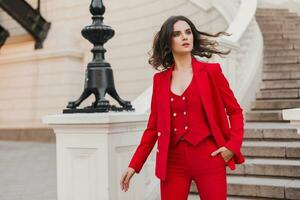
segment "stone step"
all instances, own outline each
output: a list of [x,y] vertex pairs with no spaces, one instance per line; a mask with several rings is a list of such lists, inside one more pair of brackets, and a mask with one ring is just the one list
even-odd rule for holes
[[[270,35],[277,35],[275,36],[279,35],[283,36],[285,34],[291,35],[298,34],[300,33],[296,30],[282,30],[278,31],[277,29],[277,31],[271,30],[262,30],[262,32],[263,36],[267,36],[268,37]],[[292,42],[287,39],[283,39],[281,40],[275,41],[279,43],[279,42],[281,43]],[[263,43],[266,45],[269,42],[271,41],[267,41]],[[291,40],[296,40],[298,39],[292,39],[294,38],[290,39]],[[297,40],[299,41],[299,39]],[[274,40],[273,42],[275,42]]]
[[[225,199],[230,200],[254,200],[254,198],[244,197],[238,197],[227,195],[227,198]],[[194,193],[190,193],[188,197],[188,200],[199,200],[199,194]],[[271,200],[268,198],[255,198],[255,200]]]
[[292,64],[265,64],[263,67],[263,72],[273,72],[277,71],[275,72],[284,71],[299,71],[300,69],[300,65],[299,63],[296,63]]
[[282,16],[278,15],[268,16],[259,16],[255,15],[256,21],[259,23],[271,22],[276,21],[282,22],[289,21],[287,22],[292,21],[290,22],[294,21],[298,21],[300,20],[300,16],[298,16],[294,14],[290,15],[291,14],[283,14]]
[[274,33],[270,34],[267,34],[263,35],[264,39],[264,47],[281,46],[286,46],[288,44],[300,44],[299,39],[300,39],[300,35],[299,33],[295,34],[288,34],[290,35],[280,33],[276,34],[272,34]]
[[236,175],[258,175],[262,176],[283,177],[289,177],[293,178],[294,177],[300,178],[300,159],[293,159],[271,158],[246,158],[244,163],[241,165],[235,165],[237,166],[236,170],[231,170],[228,168],[226,169],[227,173],[227,174]]
[[[282,38],[285,39],[292,39],[299,40],[300,38],[300,34],[298,33],[283,33]],[[295,43],[298,44],[300,43]]]
[[[256,199],[261,198],[280,199],[299,200],[300,196],[300,180],[291,178],[270,178],[255,176],[241,176],[227,175],[227,184],[228,182],[227,192],[229,196],[237,196],[237,198],[248,198],[252,197]],[[190,192],[194,193],[198,193],[196,186],[194,182],[192,182]]]
[[300,16],[286,16],[279,18],[281,17],[271,17],[272,16],[268,17],[260,18],[262,17],[256,17],[256,20],[259,25],[266,24],[284,24],[282,25],[289,24],[298,24],[296,23],[300,22]]
[[256,95],[256,99],[285,99],[300,98],[299,89],[281,89],[277,90],[262,90],[257,92]]
[[265,40],[266,36],[268,39],[272,39],[270,38],[275,39],[283,39],[283,34],[281,33],[276,32],[278,33],[265,33],[263,30],[262,34]]
[[271,11],[262,11],[264,12],[258,11],[256,12],[255,16],[263,16],[261,17],[268,16],[278,16],[278,17],[283,15],[284,16],[289,14],[292,13],[287,10],[279,11],[269,10]]
[[289,122],[289,120],[283,120],[282,115],[282,111],[280,110],[273,110],[271,111],[250,111],[246,112],[245,117],[247,122]]
[[263,33],[263,30],[269,30],[269,31],[273,30],[273,31],[277,30],[281,31],[288,30],[297,30],[298,26],[298,25],[294,23],[295,24],[289,24],[291,23],[287,24],[280,24],[264,23],[262,24],[263,23],[259,24],[259,26],[261,29]]
[[271,19],[278,18],[276,19],[281,20],[285,18],[297,18],[299,17],[297,13],[295,12],[287,12],[289,13],[283,12],[278,12],[274,14],[273,15],[268,13],[263,16],[261,15],[264,13],[256,13],[255,16],[258,17],[263,20],[264,19]]
[[285,32],[287,33],[283,33],[282,38],[285,39],[300,39],[300,34],[298,33],[291,33]]
[[261,13],[256,13],[255,16],[257,20],[270,19],[275,19],[290,18],[295,19],[293,18],[297,18],[300,17],[296,14],[298,13],[294,13],[288,12],[289,13],[282,12],[284,13],[272,13],[274,14],[267,13],[269,14],[264,13],[260,14]]
[[274,26],[282,28],[288,28],[288,30],[291,30],[298,26],[299,26],[300,22],[300,17],[296,19],[285,18],[279,19],[257,19],[256,17],[256,20],[259,26],[263,33],[266,29],[267,31],[269,26],[270,27],[274,28]]
[[[268,39],[272,38],[277,39],[283,39],[283,36],[287,34],[287,33],[283,33],[277,32],[275,33],[271,32],[273,33],[268,32],[264,32],[264,30],[262,33],[265,39],[265,37],[268,37]],[[295,33],[289,33],[290,34],[292,35],[295,34]],[[296,33],[297,34],[298,34],[300,33]]]
[[251,102],[251,110],[275,110],[284,109],[295,108],[300,107],[300,101],[299,99],[295,99],[289,100],[291,99],[281,100],[274,100],[270,99],[272,100],[257,100],[253,102]]
[[[259,26],[262,31],[263,32],[267,31],[268,32],[275,31],[272,29],[268,29],[269,27],[274,28],[274,26],[280,29],[280,31],[296,31],[295,27],[299,26],[300,22],[300,17],[299,19],[287,20],[288,19],[276,20],[265,20],[257,21]],[[273,26],[269,26],[272,25],[274,25]]]
[[282,8],[257,8],[256,13],[260,14],[263,13],[267,13],[265,14],[272,13],[283,13],[281,12],[289,13],[293,13],[288,10],[290,9]]
[[296,79],[300,79],[300,70],[298,71],[289,71],[281,72],[283,71],[275,72],[263,72],[262,77],[262,79],[263,81],[268,80],[287,80]]
[[283,16],[263,16],[265,17],[259,16],[255,16],[256,21],[259,23],[270,21],[286,21],[290,22],[295,21],[299,21],[300,17],[298,16],[287,15]]
[[[294,23],[292,25],[288,24],[286,24],[276,25],[275,27],[271,26],[270,26],[267,24],[259,25],[260,28],[262,32],[266,31],[273,32],[277,32],[275,31],[282,32],[289,31],[294,32],[292,31],[297,31],[299,27],[300,26]],[[267,26],[267,25],[269,26],[264,28],[264,26]]]
[[[292,56],[299,56],[300,54],[300,50],[291,49],[288,49],[284,50],[265,50],[264,52],[264,56],[265,58],[270,57],[275,57]],[[287,44],[275,44],[279,46],[281,45],[283,46]],[[299,42],[300,44],[300,41]]]
[[284,159],[288,158],[293,159],[299,159],[300,157],[300,141],[243,141],[242,147],[241,150],[244,156],[248,157],[252,157],[259,158],[257,157],[274,158],[280,158]]
[[289,12],[289,10],[285,8],[257,8],[256,13],[261,13],[261,12],[265,13],[272,12]]
[[295,50],[299,50],[300,48],[300,44],[299,43],[295,43],[293,46],[293,47]]
[[257,20],[257,22],[259,25],[270,24],[278,24],[285,25],[296,24],[300,22],[300,17],[299,17],[295,19],[285,18],[279,18],[275,20],[273,19],[268,18],[259,20]]
[[[291,50],[295,50],[295,48],[296,44],[288,43],[284,44],[271,44],[264,46],[264,52],[273,51],[278,51]],[[273,39],[272,41],[274,41]]]
[[227,176],[228,187],[227,191],[229,195],[236,195],[248,197],[269,198],[274,199],[279,198],[277,199],[281,199],[300,200],[300,180],[293,178],[268,178],[256,176],[244,177],[246,176]]
[[268,30],[263,28],[265,24],[266,25],[284,25],[288,28],[289,25],[296,25],[300,22],[300,18],[299,16],[297,17],[283,17],[281,18],[267,17],[259,19],[260,18],[256,17],[256,22],[257,20],[258,25],[262,27],[262,31],[266,30]]
[[251,197],[247,197],[235,196],[227,195],[227,200],[271,200],[268,198],[263,198]]
[[292,140],[295,141],[300,140],[300,135],[298,132],[297,134],[297,129],[288,123],[287,124],[286,126],[282,125],[284,123],[268,123],[270,124],[264,123],[246,123],[245,127],[244,136],[244,140],[247,141],[256,140],[256,141],[260,140],[271,141],[269,140],[276,141],[288,141]]
[[247,129],[255,129],[253,130],[260,129],[296,129],[297,127],[295,125],[291,124],[288,122],[283,123],[279,122],[248,122],[243,126]]
[[[279,34],[268,34],[268,35],[264,37],[264,41],[282,40],[283,39],[300,39],[300,35],[298,34],[283,34],[277,33]],[[297,27],[299,30],[300,26]]]
[[268,57],[264,58],[264,64],[283,64],[298,63],[300,62],[300,60],[298,56],[287,56],[285,57]]
[[[296,43],[300,43],[300,39],[296,39],[292,38],[293,39],[286,39],[271,41],[264,41],[264,45],[276,44],[280,44],[293,43],[293,44]],[[300,33],[296,30],[294,31],[289,31],[288,30],[289,34],[293,34],[298,33],[296,34]],[[270,35],[272,33],[273,35],[274,33],[270,31]],[[284,33],[279,33],[282,34]],[[278,34],[278,31],[277,32]]]
[[266,24],[274,24],[289,25],[293,25],[296,24],[297,26],[300,21],[300,17],[297,18],[292,19],[290,18],[279,18],[275,20],[276,19],[271,19],[269,18],[257,20],[257,23],[261,26],[265,25]]
[[[300,39],[296,39],[292,38],[293,39],[283,39],[279,40],[271,41],[270,40],[264,41],[264,45],[266,46],[274,44],[279,45],[283,45],[288,43],[291,44],[300,43]],[[290,34],[296,34],[291,32],[290,32]],[[275,34],[273,33],[269,32],[271,33],[269,34]],[[278,34],[282,34],[284,33],[280,33]],[[299,34],[299,32],[296,33]]]
[[268,30],[270,31],[269,27],[274,28],[276,28],[273,26],[275,26],[282,29],[283,30],[295,30],[295,28],[299,26],[300,22],[300,17],[296,18],[298,19],[288,19],[284,18],[280,19],[263,19],[259,21],[257,21],[259,26],[262,31]]
[[271,80],[263,81],[260,86],[261,91],[262,90],[267,89],[279,89],[296,88],[300,88],[300,80],[296,79],[292,80]]
[[199,194],[191,193],[188,195],[188,199],[186,200],[199,200]]

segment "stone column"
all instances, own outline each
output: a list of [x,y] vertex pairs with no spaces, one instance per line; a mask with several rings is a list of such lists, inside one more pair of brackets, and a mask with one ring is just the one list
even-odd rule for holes
[[126,193],[121,191],[119,182],[121,175],[126,168],[139,142],[146,125],[148,114],[111,112],[109,113],[70,114],[51,115],[43,117],[43,122],[48,124],[54,131],[56,136],[57,164],[57,182],[58,200],[141,200],[145,199],[145,190],[146,184],[145,169],[133,176],[129,189]]

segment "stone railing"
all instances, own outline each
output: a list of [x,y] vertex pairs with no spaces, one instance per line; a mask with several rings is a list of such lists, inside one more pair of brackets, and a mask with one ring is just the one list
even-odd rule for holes
[[[221,63],[224,74],[226,75],[230,83],[231,87],[234,91],[236,96],[244,110],[249,110],[250,101],[255,98],[255,92],[259,85],[259,81],[255,81],[261,76],[261,71],[263,60],[263,40],[261,32],[255,19],[255,15],[257,6],[257,0],[251,1],[241,0],[237,14],[226,31],[233,35],[221,37],[219,41],[221,45],[231,49],[231,53],[225,58],[214,57],[214,61]],[[224,6],[217,6],[221,13],[225,13],[226,12],[221,10],[228,7]],[[228,3],[223,1],[218,0],[218,5]]]

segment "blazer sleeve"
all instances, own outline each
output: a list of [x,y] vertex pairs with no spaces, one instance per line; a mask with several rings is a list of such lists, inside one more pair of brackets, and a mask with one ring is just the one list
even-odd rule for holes
[[157,86],[156,82],[157,76],[157,72],[153,77],[152,95],[151,100],[151,107],[146,129],[145,129],[135,152],[128,166],[134,169],[136,173],[139,173],[143,166],[147,158],[151,152],[155,144],[158,137],[157,134],[157,107],[156,96]]
[[217,74],[218,88],[220,92],[224,105],[225,105],[226,113],[229,117],[230,125],[230,138],[226,143],[224,146],[236,154],[239,154],[244,134],[244,123],[243,110],[240,106],[234,95],[233,91],[232,91],[228,82],[222,71],[222,69],[219,63],[217,63]]

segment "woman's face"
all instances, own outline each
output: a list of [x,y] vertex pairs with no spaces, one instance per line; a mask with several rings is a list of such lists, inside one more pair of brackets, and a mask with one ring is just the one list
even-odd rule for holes
[[180,20],[173,24],[173,30],[171,42],[171,47],[173,54],[180,54],[189,53],[192,51],[193,47],[193,34],[191,28],[187,22]]

